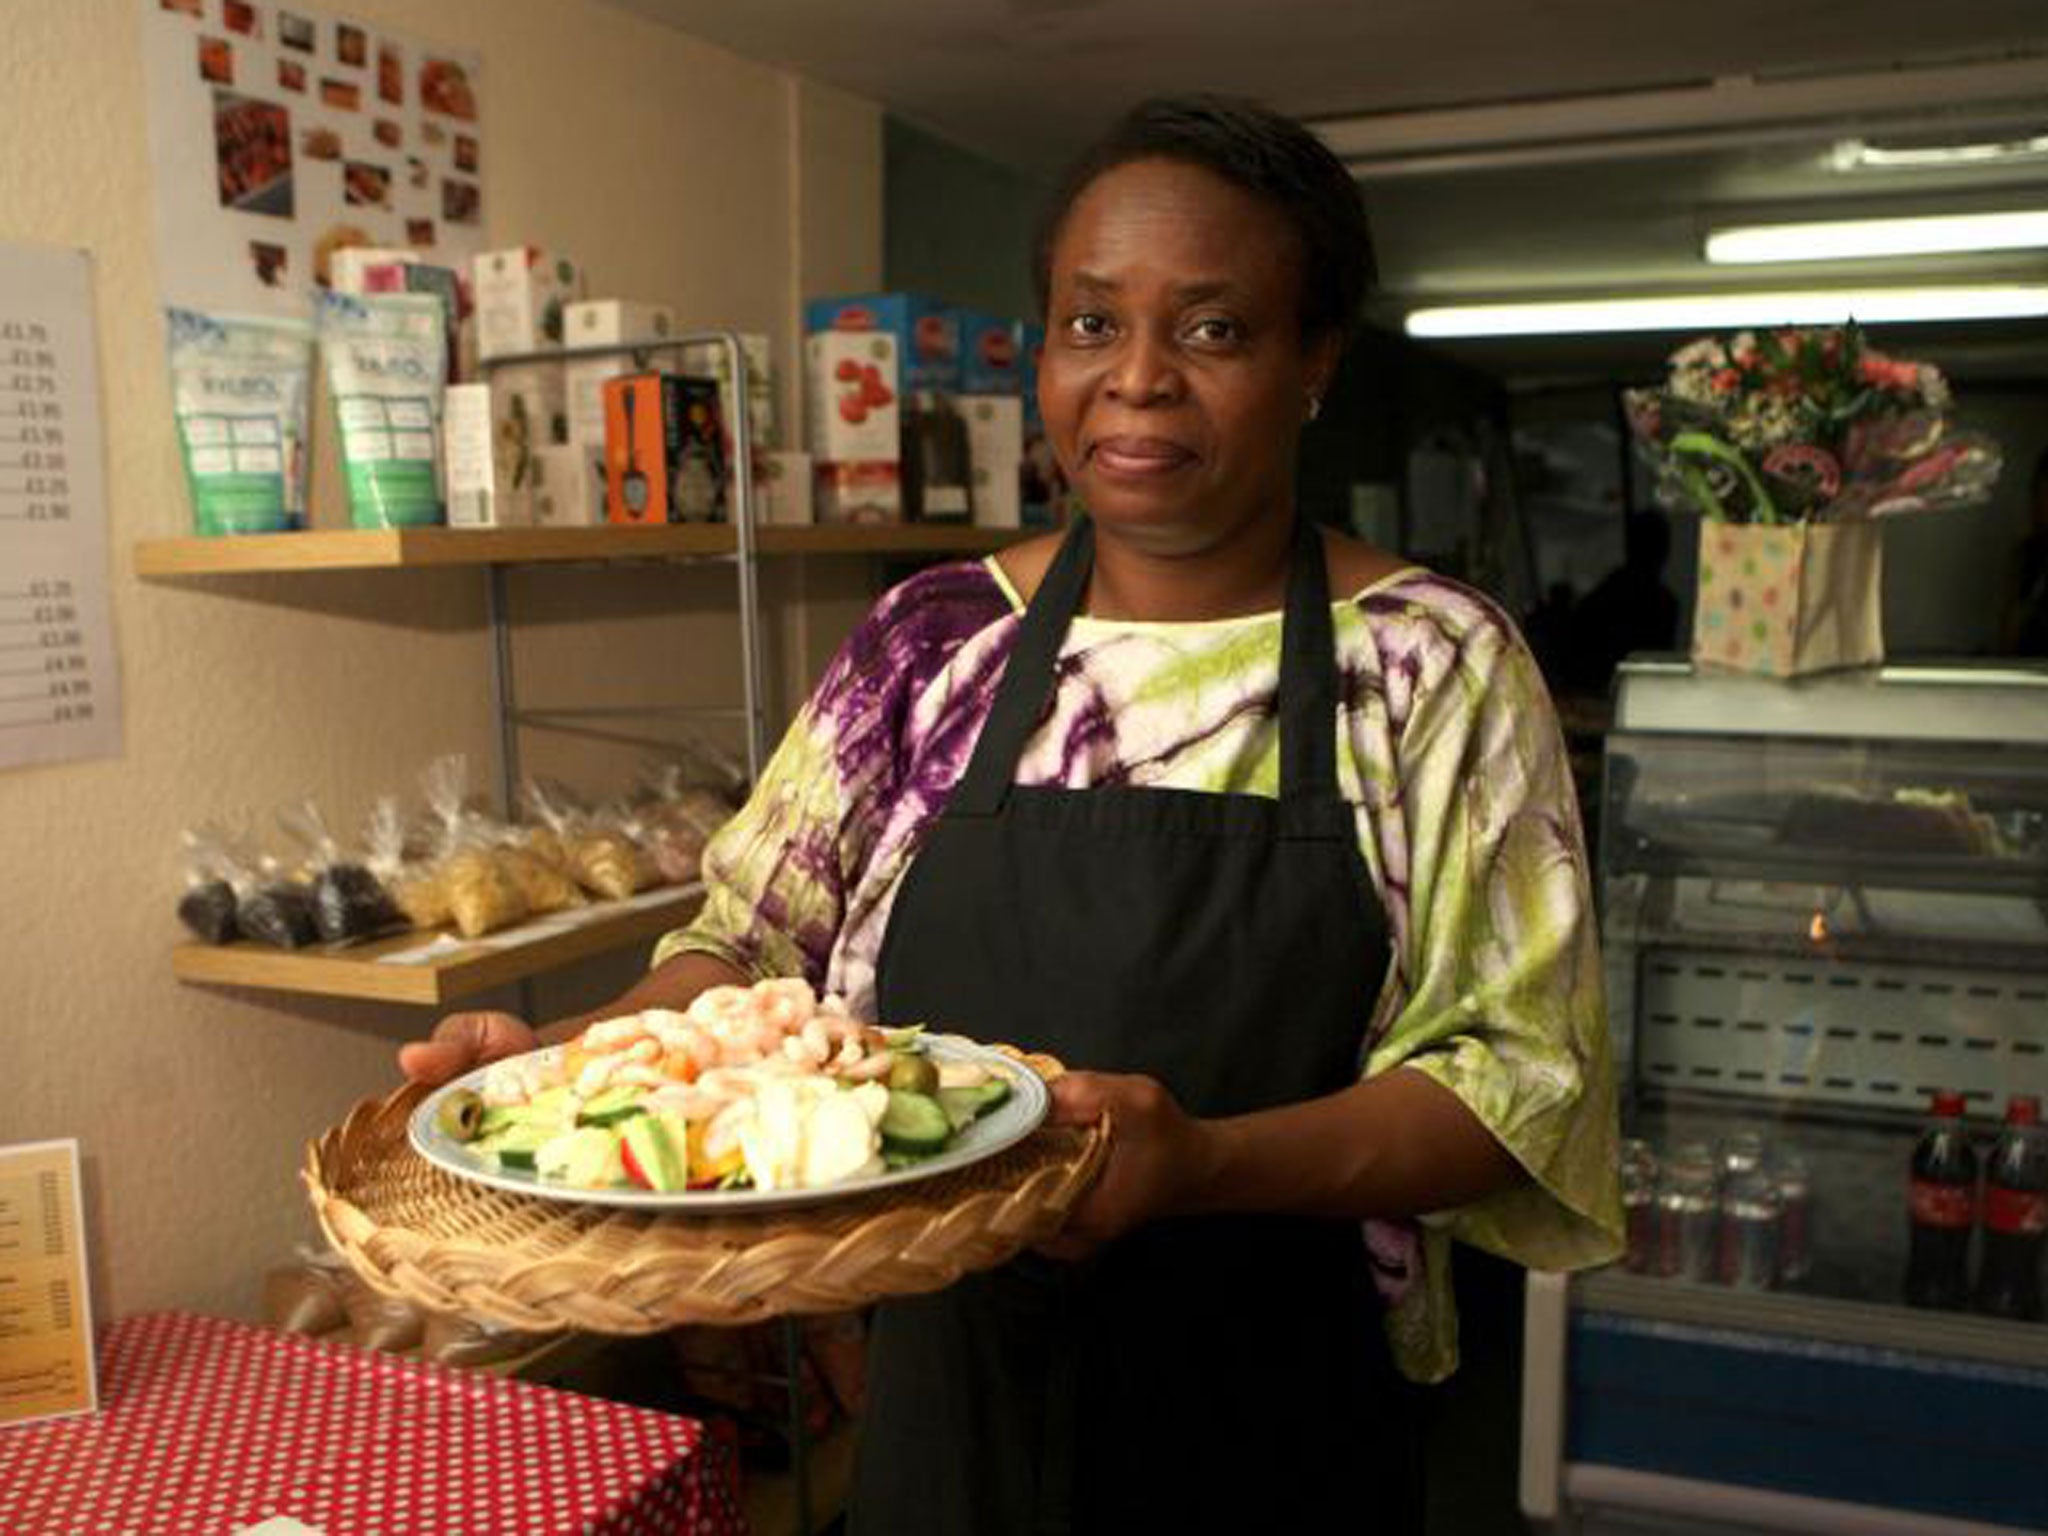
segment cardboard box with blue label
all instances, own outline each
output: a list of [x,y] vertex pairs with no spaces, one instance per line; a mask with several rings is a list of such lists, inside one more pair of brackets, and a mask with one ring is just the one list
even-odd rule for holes
[[953,307],[922,295],[898,292],[816,298],[806,303],[805,326],[807,334],[831,331],[876,331],[892,335],[896,340],[902,387],[908,391],[930,389],[957,392],[961,387],[961,346],[958,316]]
[[962,393],[976,395],[1020,395],[1023,381],[1019,355],[1018,321],[966,309],[957,312],[960,338]]

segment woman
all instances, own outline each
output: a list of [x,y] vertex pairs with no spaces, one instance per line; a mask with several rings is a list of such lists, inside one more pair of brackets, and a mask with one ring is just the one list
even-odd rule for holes
[[[1049,1049],[1076,1069],[1054,1086],[1059,1119],[1114,1125],[1106,1169],[1048,1253],[877,1311],[854,1518],[858,1533],[1204,1530],[1255,1517],[1265,1529],[1413,1530],[1416,1464],[1392,1363],[1425,1380],[1452,1366],[1446,1245],[1453,1234],[1532,1264],[1592,1263],[1616,1251],[1613,1109],[1585,868],[1564,756],[1534,665],[1500,613],[1474,594],[1296,517],[1295,440],[1327,388],[1369,276],[1370,245],[1356,187],[1321,144],[1294,124],[1243,104],[1197,98],[1140,106],[1076,166],[1057,198],[1036,258],[1048,330],[1039,391],[1049,439],[1090,515],[1067,533],[919,576],[888,594],[842,651],[738,816],[707,851],[707,906],[614,1010],[681,1003],[707,984],[804,973],[881,1021],[935,1020],[973,1036]],[[504,1015],[463,1015],[404,1056],[414,1075],[439,1077],[534,1039]]]

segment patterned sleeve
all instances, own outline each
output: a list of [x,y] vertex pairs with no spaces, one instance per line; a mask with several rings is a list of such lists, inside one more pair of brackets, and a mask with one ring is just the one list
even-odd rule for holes
[[946,565],[924,572],[886,593],[840,649],[771,757],[745,806],[709,841],[704,857],[705,902],[694,922],[659,941],[652,965],[686,952],[709,953],[755,978],[802,976],[822,991],[835,944],[847,918],[848,904],[912,767],[909,722],[916,701],[967,638],[1003,611],[1001,592],[979,565]]
[[1413,698],[1395,748],[1407,843],[1408,922],[1397,940],[1407,996],[1370,1053],[1370,1073],[1404,1065],[1425,1073],[1455,1093],[1532,1176],[1522,1185],[1426,1220],[1430,1228],[1534,1268],[1573,1268],[1608,1260],[1617,1253],[1621,1226],[1617,1163],[1617,1122],[1597,938],[1583,839],[1567,759],[1549,697],[1532,658],[1504,617],[1476,603],[1472,619],[1413,681]]

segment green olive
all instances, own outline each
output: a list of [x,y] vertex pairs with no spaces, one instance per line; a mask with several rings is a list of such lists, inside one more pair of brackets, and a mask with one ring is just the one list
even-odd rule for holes
[[485,1106],[477,1093],[466,1090],[459,1090],[448,1095],[438,1106],[436,1117],[437,1128],[451,1139],[466,1142],[474,1139],[480,1133]]
[[932,1061],[925,1055],[906,1052],[897,1052],[891,1066],[887,1085],[892,1089],[929,1095],[937,1090],[939,1073]]

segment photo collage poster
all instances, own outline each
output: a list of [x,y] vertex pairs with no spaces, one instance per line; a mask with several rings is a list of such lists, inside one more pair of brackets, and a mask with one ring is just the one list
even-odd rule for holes
[[422,259],[467,275],[470,257],[484,248],[479,56],[437,47],[307,6],[255,0],[141,0],[157,208],[159,286],[164,302],[218,314],[304,315],[310,289],[326,284],[331,253],[347,245],[413,249]]

